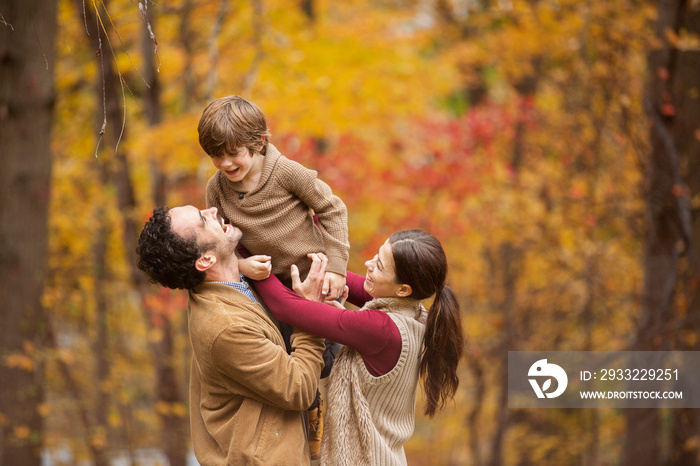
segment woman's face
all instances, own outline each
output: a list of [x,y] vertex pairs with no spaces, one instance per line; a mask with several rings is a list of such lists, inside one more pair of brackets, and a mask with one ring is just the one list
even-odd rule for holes
[[364,290],[374,298],[397,296],[397,292],[402,286],[396,282],[395,267],[392,247],[388,240],[379,248],[377,253],[372,259],[365,262],[367,269],[366,279],[364,283]]

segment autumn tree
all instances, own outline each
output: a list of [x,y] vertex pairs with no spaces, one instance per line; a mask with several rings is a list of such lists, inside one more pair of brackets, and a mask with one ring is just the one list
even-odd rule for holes
[[[644,290],[639,326],[633,348],[639,350],[696,350],[700,318],[700,254],[698,250],[700,226],[697,204],[700,193],[700,104],[700,62],[697,57],[700,41],[700,12],[689,3],[680,1],[659,1],[656,28],[656,41],[648,56],[648,87],[645,98],[650,124],[651,149],[645,167],[646,232],[644,254]],[[672,465],[698,464],[698,446],[692,439],[697,438],[699,426],[695,410],[684,409],[666,413],[659,410],[641,409],[628,411],[624,465],[657,465],[668,455]],[[663,416],[671,416],[673,425],[670,455],[664,453],[665,434],[662,428]]]
[[54,41],[56,30],[56,2],[52,0],[32,0],[22,3],[3,0],[0,4],[0,143],[3,165],[0,176],[0,381],[0,464],[39,465],[43,435],[44,385],[42,355],[46,337],[47,323],[41,300],[47,263],[49,186],[51,170],[51,134],[54,99]]
[[[174,0],[165,4],[113,0],[99,4],[100,23],[91,3],[64,2],[62,29],[66,45],[60,49],[51,224],[50,274],[46,299],[57,339],[45,386],[51,397],[46,447],[69,443],[76,460],[155,446],[170,458],[182,457],[187,441],[181,432],[187,413],[181,397],[186,387],[187,339],[183,293],[150,290],[134,267],[133,240],[156,203],[204,205],[203,187],[215,169],[197,143],[196,124],[208,100],[231,93],[251,97],[266,113],[275,144],[287,156],[316,170],[348,206],[352,271],[362,271],[363,263],[394,230],[420,227],[441,238],[450,259],[450,284],[462,300],[469,343],[459,392],[444,414],[432,422],[418,415],[415,434],[405,449],[414,464],[617,463],[624,454],[624,413],[601,410],[509,410],[505,403],[505,353],[512,349],[611,350],[628,348],[632,341],[641,308],[643,203],[641,185],[649,151],[647,124],[642,101],[650,25],[655,12],[646,1],[411,1],[367,2],[280,1]],[[674,135],[694,102],[673,93],[682,82],[676,66],[656,73],[673,98],[661,92],[661,120]],[[679,26],[668,39],[692,51],[694,37]],[[693,287],[691,268],[679,259],[682,293]],[[681,320],[687,348],[693,348],[693,319]],[[690,416],[674,418],[677,433],[688,429]],[[676,445],[692,445],[688,437],[678,436]]]

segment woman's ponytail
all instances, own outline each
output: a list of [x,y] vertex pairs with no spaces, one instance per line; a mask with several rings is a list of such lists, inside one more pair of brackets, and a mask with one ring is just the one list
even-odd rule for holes
[[446,402],[454,396],[459,384],[459,379],[457,373],[457,367],[463,352],[464,344],[459,304],[453,291],[445,285],[436,295],[433,304],[428,312],[428,317],[424,339],[424,349],[420,366],[420,375],[424,378],[423,383],[426,394],[426,401],[425,414],[431,417],[443,409]]
[[428,312],[423,352],[420,367],[420,371],[427,397],[425,413],[431,417],[443,408],[447,400],[452,399],[459,385],[457,367],[463,352],[464,343],[459,304],[453,291],[445,285],[447,273],[447,260],[440,242],[433,236],[419,230],[410,230],[394,233],[388,240],[392,246],[397,282],[409,284],[412,289],[411,298],[422,300],[435,295],[434,301]]

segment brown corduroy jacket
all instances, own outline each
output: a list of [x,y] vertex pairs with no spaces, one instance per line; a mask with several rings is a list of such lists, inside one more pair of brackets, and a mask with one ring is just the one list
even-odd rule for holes
[[314,400],[322,366],[323,340],[297,331],[291,336],[292,353],[287,355],[282,337],[274,320],[265,309],[228,285],[210,282],[204,282],[189,292],[188,322],[193,354],[190,385],[190,406],[192,441],[195,455],[202,466],[234,465],[309,465],[310,458],[302,413]]

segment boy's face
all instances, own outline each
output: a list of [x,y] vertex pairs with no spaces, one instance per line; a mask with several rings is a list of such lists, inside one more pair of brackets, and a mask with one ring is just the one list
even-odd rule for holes
[[254,158],[246,147],[240,147],[235,154],[231,154],[224,149],[219,155],[211,157],[216,168],[226,175],[229,180],[235,182],[240,182],[249,174],[254,164]]

